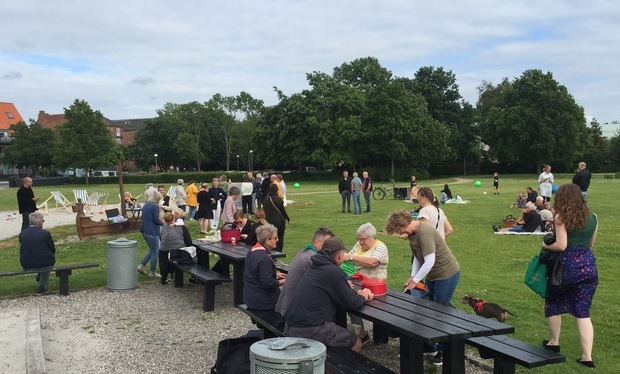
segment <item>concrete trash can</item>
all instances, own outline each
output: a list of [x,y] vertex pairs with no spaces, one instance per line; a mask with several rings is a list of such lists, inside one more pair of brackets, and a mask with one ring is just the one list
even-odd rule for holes
[[282,337],[278,338],[265,339],[252,344],[250,351],[251,374],[323,374],[325,370],[326,346],[318,341],[303,338]]
[[137,241],[124,238],[120,238],[115,240],[107,242],[107,282],[109,291],[128,291],[138,288],[137,260],[138,250]]

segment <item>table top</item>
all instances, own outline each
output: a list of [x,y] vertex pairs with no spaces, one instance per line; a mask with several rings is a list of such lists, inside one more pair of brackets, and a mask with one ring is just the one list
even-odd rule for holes
[[488,319],[447,306],[432,302],[427,300],[414,298],[407,294],[388,289],[387,295],[376,296],[371,302],[367,302],[361,307],[350,312],[369,320],[386,326],[391,330],[395,331],[402,335],[428,344],[432,344],[452,340],[463,340],[473,336],[484,336],[514,332],[514,327],[494,320]]
[[[231,243],[217,242],[209,242],[198,240],[194,240],[192,244],[200,250],[220,255],[233,261],[244,261],[252,247],[247,245],[244,243],[237,243],[234,247]],[[273,259],[287,256],[284,253],[272,250],[270,253]]]

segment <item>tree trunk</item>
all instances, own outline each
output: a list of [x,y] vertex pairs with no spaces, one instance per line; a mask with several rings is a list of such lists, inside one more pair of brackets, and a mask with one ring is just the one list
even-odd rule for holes
[[390,175],[391,175],[390,179],[394,180],[394,175],[395,161],[394,157],[391,158],[390,169]]

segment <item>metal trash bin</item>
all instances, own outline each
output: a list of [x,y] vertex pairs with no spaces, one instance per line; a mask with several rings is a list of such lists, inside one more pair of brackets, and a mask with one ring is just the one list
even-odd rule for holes
[[137,241],[124,238],[120,238],[115,240],[107,242],[107,282],[109,291],[129,291],[138,288],[137,262],[138,248]]
[[250,352],[251,374],[291,374],[295,373],[308,374],[321,374],[325,373],[326,346],[318,341],[303,338],[281,337],[262,340],[255,343],[250,347]]

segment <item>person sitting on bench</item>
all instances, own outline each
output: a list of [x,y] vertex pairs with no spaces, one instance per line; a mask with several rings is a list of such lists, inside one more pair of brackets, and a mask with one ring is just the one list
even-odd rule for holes
[[[20,250],[20,262],[24,270],[51,267],[55,265],[55,245],[50,233],[42,228],[45,221],[42,213],[38,212],[34,212],[29,215],[29,220],[30,226],[19,234]],[[49,279],[50,271],[38,273],[35,278],[38,284],[36,295],[41,297],[47,290],[47,286]]]

